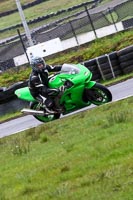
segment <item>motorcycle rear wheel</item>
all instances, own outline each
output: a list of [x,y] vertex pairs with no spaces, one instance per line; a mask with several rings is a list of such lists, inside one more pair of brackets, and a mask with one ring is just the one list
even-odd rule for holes
[[[46,123],[54,120],[59,119],[61,114],[59,113],[54,113],[56,114],[51,114],[42,116],[38,115],[33,115],[36,119],[42,122]],[[30,109],[34,109],[40,111],[38,110],[42,110],[40,106],[37,105],[39,105],[38,102],[32,102],[30,105]]]
[[101,105],[109,102],[112,101],[112,95],[109,89],[106,87],[98,83],[97,83],[90,89],[86,89],[86,99],[95,105]]

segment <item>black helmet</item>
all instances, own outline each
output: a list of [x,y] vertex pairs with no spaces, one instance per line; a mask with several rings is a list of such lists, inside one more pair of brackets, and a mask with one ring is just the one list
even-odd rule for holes
[[35,71],[37,72],[40,73],[45,69],[46,65],[44,59],[41,57],[35,57],[31,59],[31,66],[34,72]]

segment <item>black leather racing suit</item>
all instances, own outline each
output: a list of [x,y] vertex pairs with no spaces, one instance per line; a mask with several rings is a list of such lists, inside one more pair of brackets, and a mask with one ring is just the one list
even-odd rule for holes
[[39,101],[39,102],[43,102],[43,98],[41,96],[45,97],[46,99],[47,97],[47,104],[49,104],[45,106],[51,107],[48,105],[51,105],[51,100],[48,95],[48,94],[50,90],[48,86],[48,77],[49,73],[47,72],[56,72],[60,71],[62,66],[58,65],[59,66],[53,66],[55,67],[48,65],[46,65],[45,69],[43,71],[38,73],[37,71],[32,70],[32,73],[30,74],[28,86],[29,86],[29,89],[33,97]]

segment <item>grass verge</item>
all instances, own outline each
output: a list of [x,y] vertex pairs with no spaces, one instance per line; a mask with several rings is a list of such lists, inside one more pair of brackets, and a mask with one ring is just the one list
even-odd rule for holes
[[133,97],[113,103],[104,105],[91,110],[86,111],[39,126],[18,134],[7,137],[0,140],[0,189],[1,199],[28,200],[45,200],[60,200],[58,199],[67,200],[69,199],[74,200],[102,200],[132,200],[133,192],[132,188],[133,184],[132,176],[133,172],[133,139],[132,135],[133,129]]

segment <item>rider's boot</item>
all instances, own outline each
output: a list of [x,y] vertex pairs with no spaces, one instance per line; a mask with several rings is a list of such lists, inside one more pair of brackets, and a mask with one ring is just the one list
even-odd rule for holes
[[58,113],[56,112],[61,113],[63,110],[63,108],[58,106],[55,106],[55,102],[53,100],[53,98],[52,100],[49,96],[45,101],[46,108],[45,109],[50,111],[48,112],[54,112]]
[[48,98],[45,97],[41,95],[40,94],[37,98],[36,96],[37,101],[42,104],[45,110],[49,113],[53,113],[54,112],[52,108],[53,104],[53,103],[52,99],[48,97]]

